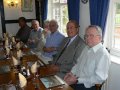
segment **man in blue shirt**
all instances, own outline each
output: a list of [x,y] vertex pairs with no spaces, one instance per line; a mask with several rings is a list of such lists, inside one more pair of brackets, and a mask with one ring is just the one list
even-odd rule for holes
[[46,41],[45,47],[43,49],[44,53],[43,54],[44,56],[52,58],[54,54],[55,55],[57,53],[57,49],[60,45],[62,41],[65,37],[58,31],[58,24],[55,20],[51,20],[49,24],[49,26],[51,34],[48,35]]

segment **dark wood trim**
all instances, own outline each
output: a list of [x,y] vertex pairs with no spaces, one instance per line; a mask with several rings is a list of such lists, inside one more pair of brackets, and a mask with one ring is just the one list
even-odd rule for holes
[[37,0],[35,0],[35,5],[36,17],[36,21],[37,19],[40,23],[40,12],[39,1]]
[[[5,20],[4,6],[3,2],[4,4],[3,0],[0,0],[0,6],[1,20],[2,32],[5,33],[6,31],[6,24],[18,23],[18,20]],[[40,12],[39,1],[37,0],[35,0],[35,4],[36,16],[36,20],[41,21],[40,18]],[[34,19],[28,19],[25,21],[30,22]]]
[[0,0],[0,6],[1,18],[2,31],[4,34],[6,31],[5,20],[4,7],[3,0]]
[[[14,23],[18,23],[18,20],[5,20],[5,23],[8,24]],[[35,19],[26,19],[27,22],[30,22]]]

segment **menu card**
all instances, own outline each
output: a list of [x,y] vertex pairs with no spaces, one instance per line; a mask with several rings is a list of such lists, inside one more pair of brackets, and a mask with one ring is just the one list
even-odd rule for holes
[[53,76],[49,76],[41,78],[40,79],[46,88],[51,88],[57,86],[59,86],[65,84],[65,82],[57,76],[55,75],[51,75]]

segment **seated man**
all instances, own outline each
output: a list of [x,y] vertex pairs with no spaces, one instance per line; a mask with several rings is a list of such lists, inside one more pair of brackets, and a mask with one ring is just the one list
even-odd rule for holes
[[66,74],[66,76],[64,78],[65,81],[75,89],[73,90],[96,90],[95,88],[95,84],[101,84],[106,80],[108,76],[108,72],[110,64],[110,61],[108,52],[105,47],[101,44],[102,36],[102,32],[100,27],[93,25],[92,25],[87,28],[85,34],[85,38],[84,36],[87,45],[82,52],[82,53],[78,59],[77,63],[72,69],[70,73]]
[[45,21],[44,22],[42,34],[42,36],[44,43],[46,43],[46,39],[49,34],[50,34],[49,25],[49,21],[47,20]]
[[58,31],[58,24],[55,20],[51,20],[49,24],[49,28],[51,33],[47,36],[45,47],[43,49],[44,53],[43,54],[44,56],[52,58],[54,54],[55,55],[57,52],[57,50],[60,45],[62,41],[65,37]]
[[67,33],[68,37],[66,37],[63,41],[56,57],[52,63],[52,65],[50,66],[54,67],[55,70],[58,71],[57,75],[62,78],[64,78],[65,74],[69,72],[70,72],[71,68],[75,65],[77,59],[81,53],[83,49],[85,46],[85,45],[84,41],[80,38],[78,34],[79,34],[79,26],[76,21],[72,20],[67,23],[67,28],[66,26],[67,30]]
[[43,29],[44,27],[44,33],[43,31],[45,38],[46,38],[49,33],[50,35],[49,24],[50,22],[48,20],[44,21]]
[[[41,38],[42,37],[42,28],[39,26],[39,22],[37,20],[34,20],[32,21],[32,27],[33,29],[31,30],[30,35],[28,40],[28,45],[31,49],[35,49],[36,48],[41,50],[43,48],[42,38]],[[41,43],[41,44],[40,43]],[[40,44],[40,45],[39,45]]]
[[27,43],[30,33],[31,29],[26,23],[26,19],[24,17],[20,17],[18,21],[19,23],[20,28],[16,35],[16,38],[20,39],[20,41],[24,42],[22,43]]

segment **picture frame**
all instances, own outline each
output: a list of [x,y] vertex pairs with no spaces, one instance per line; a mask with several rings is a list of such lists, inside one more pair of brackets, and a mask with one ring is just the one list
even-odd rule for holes
[[32,12],[33,10],[33,0],[21,0],[21,8],[22,12]]

